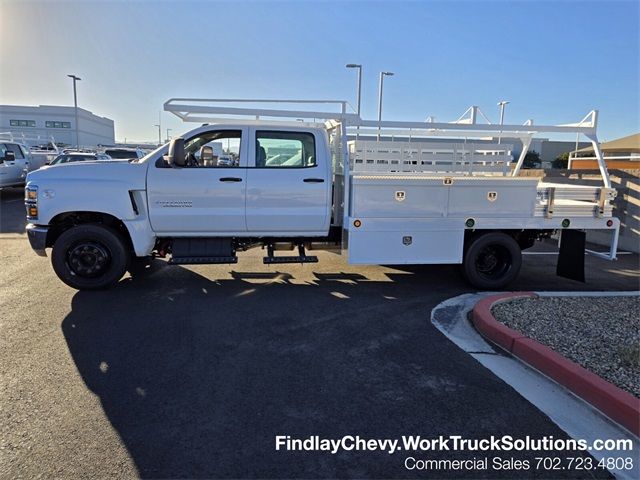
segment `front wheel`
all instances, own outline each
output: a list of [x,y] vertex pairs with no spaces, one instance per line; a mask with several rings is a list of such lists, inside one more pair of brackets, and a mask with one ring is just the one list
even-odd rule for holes
[[130,254],[121,236],[114,230],[106,226],[94,224],[76,225],[60,235],[53,246],[52,263],[55,272],[62,281],[73,288],[80,290],[94,290],[108,288],[114,285],[122,278],[128,267],[130,260]]
[[501,232],[491,232],[479,236],[474,239],[466,250],[463,262],[463,272],[466,279],[476,288],[488,290],[499,290],[514,280],[520,271],[522,260],[521,250],[517,242],[510,236]]

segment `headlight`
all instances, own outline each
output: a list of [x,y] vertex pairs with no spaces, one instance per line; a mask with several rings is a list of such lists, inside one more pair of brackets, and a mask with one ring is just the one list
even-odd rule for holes
[[25,188],[25,205],[28,218],[33,219],[37,219],[38,215],[38,208],[37,204],[38,192],[38,187],[34,185],[30,185]]
[[29,186],[25,188],[25,201],[37,201],[38,186]]

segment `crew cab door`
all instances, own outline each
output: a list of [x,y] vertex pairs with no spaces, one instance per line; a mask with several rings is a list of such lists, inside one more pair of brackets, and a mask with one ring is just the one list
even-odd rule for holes
[[221,128],[201,131],[185,139],[185,150],[189,166],[182,167],[168,166],[161,160],[149,166],[147,181],[147,192],[150,222],[154,231],[160,233],[187,236],[194,234],[231,235],[241,235],[246,232],[245,211],[247,148],[248,129],[236,128],[227,130]]
[[257,235],[299,235],[320,236],[328,234],[330,220],[330,206],[331,178],[326,149],[326,139],[317,131],[305,131],[293,128],[263,128],[256,127],[251,129],[252,141],[247,178],[246,220],[248,232]]

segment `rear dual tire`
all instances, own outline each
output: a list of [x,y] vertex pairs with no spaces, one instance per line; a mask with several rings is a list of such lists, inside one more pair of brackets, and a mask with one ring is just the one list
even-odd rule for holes
[[465,251],[463,263],[463,275],[470,284],[479,289],[486,290],[499,290],[515,280],[519,273],[522,263],[522,255],[520,246],[511,236],[501,232],[492,232],[483,234],[472,239]]
[[65,283],[71,287],[80,290],[95,290],[104,289],[114,286],[122,278],[130,263],[130,253],[121,235],[113,229],[99,224],[84,224],[75,226],[63,232],[57,239],[54,245],[51,259],[53,268],[58,277]]

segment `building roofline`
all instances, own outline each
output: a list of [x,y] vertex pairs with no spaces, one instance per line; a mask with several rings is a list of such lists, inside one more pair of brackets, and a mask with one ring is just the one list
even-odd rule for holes
[[[0,104],[0,109],[3,108],[48,108],[69,109],[74,110],[74,106],[64,105],[26,105],[4,104]],[[87,109],[78,106],[78,110],[83,112],[88,113],[96,117],[111,121],[113,121],[112,119],[104,116],[98,115]]]

